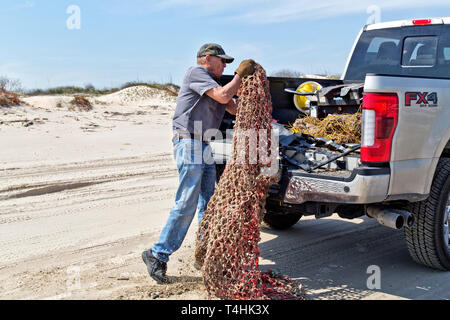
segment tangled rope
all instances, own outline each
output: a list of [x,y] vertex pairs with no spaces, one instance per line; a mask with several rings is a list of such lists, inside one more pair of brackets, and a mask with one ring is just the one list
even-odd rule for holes
[[333,141],[340,144],[345,143],[361,143],[361,124],[362,114],[360,110],[353,114],[331,114],[321,120],[317,118],[307,116],[307,117],[298,118],[290,129],[292,133],[296,133],[300,132],[311,135],[315,137],[322,137]]
[[[270,270],[264,273],[259,270],[260,251],[258,245],[260,238],[260,224],[265,211],[265,204],[270,184],[276,183],[276,176],[263,174],[270,165],[270,148],[272,123],[272,107],[268,81],[264,69],[257,63],[254,75],[244,78],[238,92],[239,102],[234,130],[233,153],[227,164],[219,183],[209,203],[201,223],[197,237],[195,257],[197,262],[202,265],[203,278],[208,294],[224,299],[304,299],[302,288],[283,275],[276,274]],[[255,149],[255,142],[259,158],[256,162],[255,155],[249,151]],[[267,153],[259,153],[265,149]]]

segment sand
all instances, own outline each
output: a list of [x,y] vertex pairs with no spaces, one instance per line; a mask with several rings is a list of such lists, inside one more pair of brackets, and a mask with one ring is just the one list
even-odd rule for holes
[[[194,290],[200,283],[200,276],[182,249],[173,259],[185,272],[170,274],[176,284],[151,296],[153,281],[148,276],[140,257],[141,250],[148,249],[157,238],[172,204],[177,182],[177,173],[171,150],[171,124],[176,98],[160,90],[144,87],[133,87],[108,95],[89,98],[94,110],[88,112],[68,111],[73,96],[37,96],[22,99],[30,105],[10,108],[0,108],[0,229],[0,299],[92,298],[105,299],[168,298],[174,294],[184,293],[184,286]],[[186,240],[186,252],[193,241],[192,236]]]
[[[171,258],[168,268],[171,285],[157,285],[148,275],[140,255],[156,241],[173,204],[178,178],[172,156],[171,135],[171,121],[175,106],[175,98],[163,91],[146,87],[133,87],[109,95],[89,97],[94,110],[85,112],[67,110],[72,96],[41,96],[22,98],[28,105],[0,109],[0,299],[207,299],[201,280],[201,273],[193,268],[196,223],[195,219],[181,248]],[[312,217],[303,218],[295,227],[283,232],[262,228],[260,268],[276,270],[302,282],[310,299],[450,299],[450,274],[427,269],[412,262],[407,252],[402,233],[382,227],[369,218],[346,220],[334,216],[317,221]],[[380,266],[382,273],[381,289],[369,289],[367,268],[372,265]]]

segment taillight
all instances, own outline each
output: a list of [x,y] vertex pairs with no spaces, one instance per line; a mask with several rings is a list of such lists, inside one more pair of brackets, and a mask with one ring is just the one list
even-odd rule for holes
[[361,156],[361,162],[390,162],[392,142],[398,121],[398,113],[399,103],[397,94],[389,93],[365,93],[363,99],[362,141]]

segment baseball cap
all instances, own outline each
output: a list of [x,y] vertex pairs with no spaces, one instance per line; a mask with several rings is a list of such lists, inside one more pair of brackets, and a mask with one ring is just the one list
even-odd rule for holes
[[206,44],[201,47],[197,54],[197,58],[202,57],[207,55],[216,56],[225,60],[226,63],[232,63],[235,59],[230,56],[226,55],[225,52],[221,46],[217,44],[213,43],[208,43],[210,44]]

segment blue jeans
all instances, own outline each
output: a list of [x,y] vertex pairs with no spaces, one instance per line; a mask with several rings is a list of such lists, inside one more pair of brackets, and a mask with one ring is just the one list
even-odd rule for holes
[[199,225],[215,188],[216,170],[211,148],[210,146],[198,140],[188,139],[182,139],[174,142],[174,156],[177,166],[179,174],[179,186],[176,195],[175,204],[171,210],[167,222],[160,235],[158,242],[154,244],[151,251],[153,255],[161,261],[168,262],[169,256],[181,246],[197,209]]

